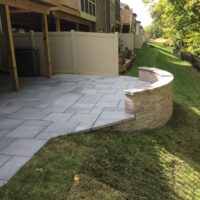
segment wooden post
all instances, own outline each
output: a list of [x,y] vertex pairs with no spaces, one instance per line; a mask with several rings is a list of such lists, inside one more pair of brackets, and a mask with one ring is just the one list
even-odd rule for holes
[[10,77],[11,75],[12,88],[13,90],[18,91],[20,88],[19,80],[17,70],[16,59],[15,55],[14,44],[12,30],[11,20],[9,7],[8,5],[4,5],[5,11],[3,19],[4,20],[5,28],[5,33],[8,46],[8,53],[9,65]]
[[52,76],[52,69],[51,65],[50,50],[49,45],[48,30],[47,16],[48,15],[44,14],[43,15],[42,25],[43,33],[44,49],[46,62],[47,74],[48,78],[51,78]]
[[93,28],[91,23],[89,26],[89,32],[93,32],[92,31]]
[[129,33],[131,33],[132,29],[132,23],[130,23],[129,28]]
[[79,31],[79,23],[76,23],[76,31]]
[[122,33],[123,29],[123,24],[121,24],[120,27],[120,33]]
[[57,17],[55,17],[56,31],[56,32],[60,32],[61,31],[60,24],[60,19]]

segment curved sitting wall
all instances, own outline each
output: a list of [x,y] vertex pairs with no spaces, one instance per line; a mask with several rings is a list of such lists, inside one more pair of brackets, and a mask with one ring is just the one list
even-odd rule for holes
[[135,120],[131,120],[125,124],[122,124],[115,128],[117,129],[129,131],[147,129],[151,129],[161,127],[166,124],[171,117],[173,112],[173,104],[172,85],[174,77],[171,73],[156,68],[140,67],[139,70],[139,79],[146,82],[150,83],[148,87],[144,88],[137,89],[129,89],[125,90],[125,108],[128,113],[135,115]]

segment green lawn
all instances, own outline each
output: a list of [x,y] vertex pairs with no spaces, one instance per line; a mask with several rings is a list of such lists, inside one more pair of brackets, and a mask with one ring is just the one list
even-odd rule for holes
[[[122,199],[147,200],[191,200],[200,200],[200,74],[187,63],[181,61],[172,55],[172,48],[159,45],[148,47],[136,51],[137,55],[136,65],[126,74],[131,75],[137,75],[137,66],[143,66],[156,67],[167,70],[174,74],[175,78],[174,85],[174,114],[171,120],[166,126],[156,130],[150,130],[141,132],[127,133],[123,133],[108,131],[101,131],[72,136],[61,137],[50,140],[46,146],[41,150],[13,177],[9,183],[0,189],[0,199],[32,200],[49,199],[55,200],[66,199],[77,200],[81,199],[92,200],[118,200]],[[80,181],[74,181],[73,179],[74,175],[80,175]]]

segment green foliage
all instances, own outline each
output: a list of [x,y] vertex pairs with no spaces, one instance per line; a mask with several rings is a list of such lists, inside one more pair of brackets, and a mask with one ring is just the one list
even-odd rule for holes
[[[171,38],[173,42],[175,47],[180,49],[184,48],[185,51],[189,52],[198,56],[200,55],[200,39],[199,41],[200,35],[200,0],[161,0],[155,3],[154,1],[144,0],[144,2],[151,5],[150,10],[153,20],[153,24],[156,28],[159,27],[165,38]],[[151,3],[154,2],[154,4]]]
[[119,52],[119,57],[123,59],[128,58],[129,60],[132,56],[133,52],[129,49],[128,48],[128,47],[124,45],[123,41],[120,39],[119,40],[119,44],[118,48]]
[[26,32],[25,29],[21,28],[12,28],[12,32],[15,33],[25,33]]
[[159,38],[163,36],[163,33],[161,28],[158,24],[154,23],[153,23],[149,25],[144,28],[146,33],[148,34],[150,38],[155,38],[153,39],[158,38]]
[[196,32],[191,32],[184,41],[185,41],[185,43],[187,47],[187,51],[195,55],[200,55],[200,33]]

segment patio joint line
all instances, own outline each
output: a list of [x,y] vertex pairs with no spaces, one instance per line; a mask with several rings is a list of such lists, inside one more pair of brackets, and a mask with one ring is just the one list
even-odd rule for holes
[[[39,136],[42,133],[43,130],[45,130],[47,127],[49,127],[53,122],[51,121],[50,124],[47,125],[48,125],[43,127],[43,129],[35,137],[33,137],[33,139],[36,139],[37,136]],[[28,139],[28,138],[24,138],[24,139]],[[42,121],[42,120],[41,120]],[[30,139],[30,138],[29,139]]]
[[[14,155],[9,155],[10,157],[4,164],[0,165],[0,170],[1,168],[2,167],[14,157]],[[6,155],[4,154],[0,154],[1,155]],[[0,180],[1,180],[1,179],[0,178]]]
[[[82,96],[76,100],[71,106],[64,111],[65,114],[66,112],[66,111],[70,109],[74,104],[78,103],[78,102],[82,97]],[[75,114],[77,113],[73,113],[71,114]]]
[[[120,106],[121,98],[120,100],[119,98],[118,103],[116,107],[117,108],[119,109],[119,104]],[[125,113],[125,110],[124,111]]]
[[[14,140],[9,143],[4,147],[1,149],[0,150],[1,152],[3,150],[17,140],[18,138],[13,137]],[[5,155],[1,153],[0,153],[0,155]],[[5,136],[3,137],[7,137],[9,136]],[[8,135],[10,133],[9,131]]]
[[94,125],[99,118],[103,112],[105,108],[104,106],[101,112],[92,125],[91,128],[92,129]]
[[[34,156],[36,153],[36,151],[34,154],[30,156],[18,155],[13,154],[11,155],[12,154],[1,153],[0,155],[11,156],[16,157],[14,156],[19,157],[30,158]],[[37,153],[39,151],[38,149]],[[41,147],[42,148],[44,145]],[[1,168],[1,167],[0,166],[0,168]]]

